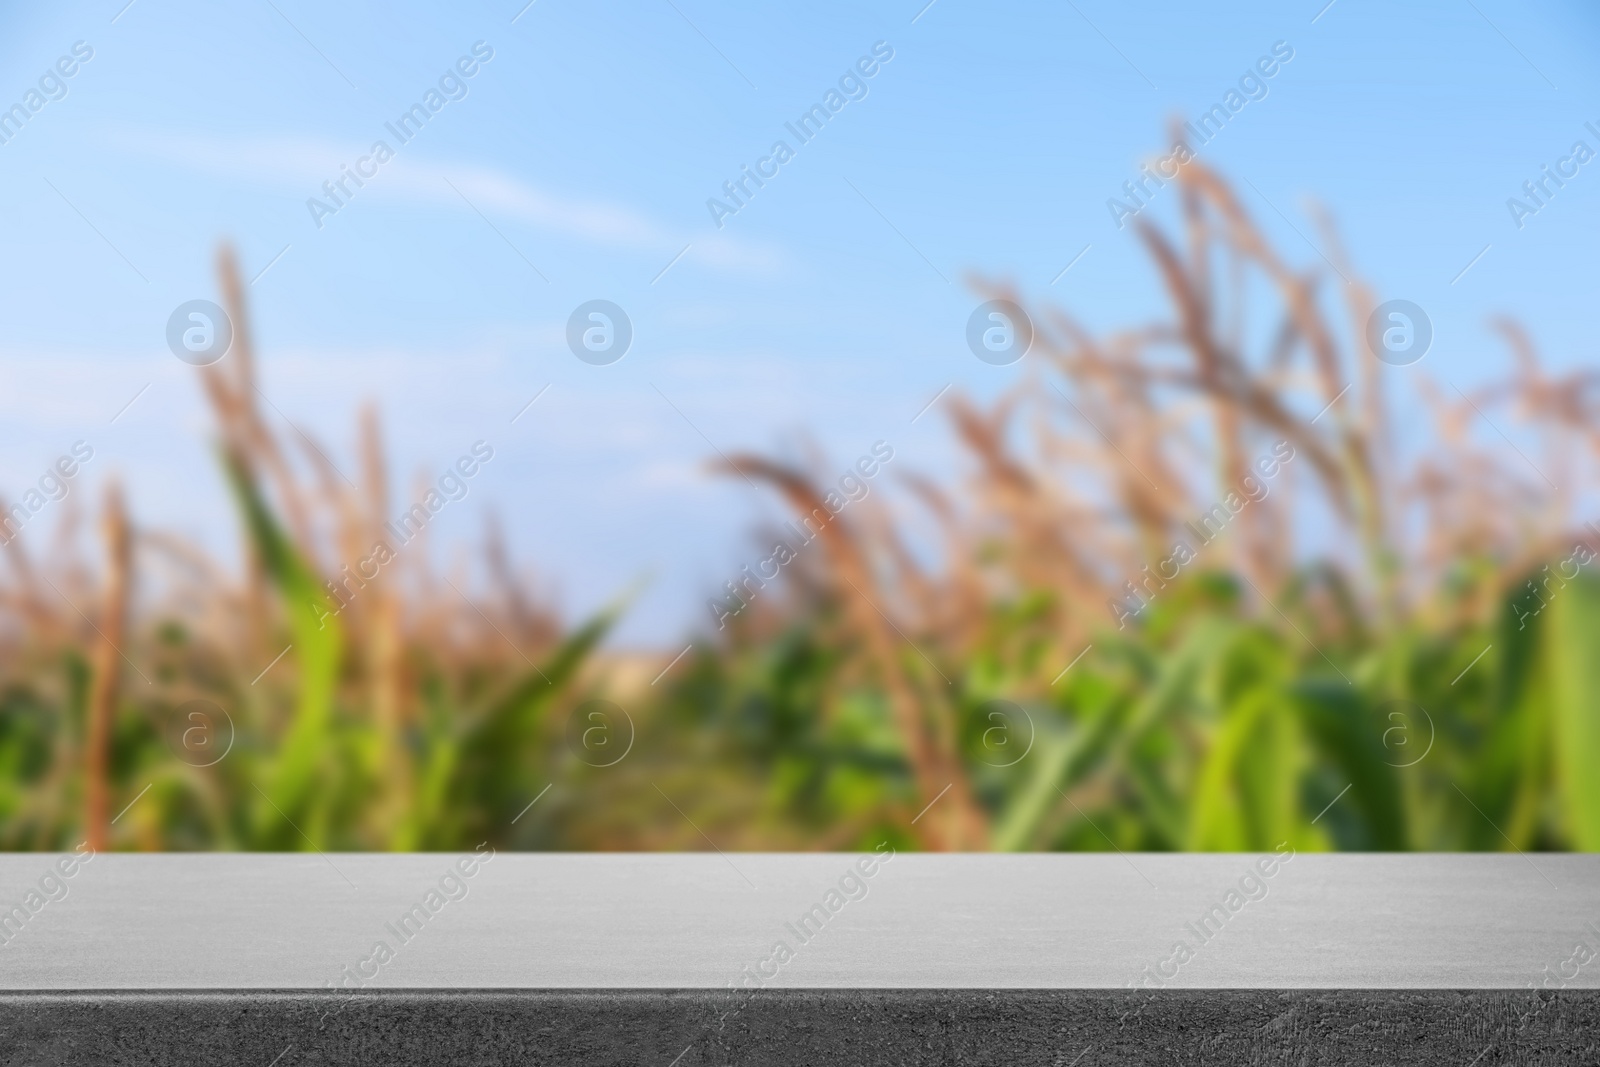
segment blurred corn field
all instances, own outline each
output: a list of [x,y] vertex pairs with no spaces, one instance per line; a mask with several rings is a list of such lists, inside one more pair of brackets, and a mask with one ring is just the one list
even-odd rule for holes
[[[1515,324],[1493,323],[1509,349],[1505,379],[1469,394],[1412,366],[1427,407],[1396,413],[1386,391],[1400,373],[1370,357],[1362,339],[1376,303],[1326,220],[1318,220],[1327,260],[1296,268],[1273,249],[1220,176],[1194,161],[1180,170],[1178,233],[1135,222],[1171,310],[1160,320],[1098,338],[1058,309],[1028,308],[1037,335],[1017,386],[988,406],[954,395],[942,404],[968,467],[944,482],[895,464],[904,493],[874,495],[829,520],[822,471],[743,453],[720,467],[771,489],[799,519],[821,514],[818,539],[718,631],[708,627],[668,676],[650,684],[673,657],[606,654],[599,645],[623,604],[573,630],[564,626],[491,523],[475,567],[436,571],[426,550],[399,551],[376,578],[351,581],[347,567],[383,541],[392,502],[379,417],[368,411],[357,430],[359,489],[305,432],[275,433],[259,408],[248,309],[226,251],[218,275],[236,339],[226,360],[201,370],[246,552],[240,574],[145,522],[111,485],[90,531],[70,498],[45,556],[26,535],[8,539],[0,613],[0,847],[150,849],[443,849],[475,846],[548,849],[848,849],[884,840],[921,849],[1412,849],[1600,849],[1600,583],[1589,563],[1600,537],[1577,513],[1596,485],[1600,375],[1547,376]],[[985,298],[1027,302],[1004,285],[973,279]]]

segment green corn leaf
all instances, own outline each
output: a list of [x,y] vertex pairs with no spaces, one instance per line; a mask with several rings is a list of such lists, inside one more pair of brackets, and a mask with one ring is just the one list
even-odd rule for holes
[[540,746],[546,712],[574,678],[586,659],[613,625],[621,608],[614,608],[600,614],[564,640],[544,666],[533,666],[470,725],[455,747],[440,754],[454,765],[429,771],[451,779],[450,796],[473,814],[467,822],[473,833],[504,834],[505,828],[495,820],[515,814],[515,804],[550,766]]
[[328,847],[329,795],[318,787],[322,777],[318,769],[339,756],[334,735],[333,706],[344,639],[334,606],[271,512],[250,472],[234,456],[224,455],[224,467],[251,540],[266,571],[283,598],[292,638],[291,653],[298,666],[298,695],[291,726],[257,786],[260,791],[252,805],[254,834],[261,847],[299,849]]
[[1557,784],[1567,831],[1574,847],[1589,851],[1600,850],[1600,706],[1600,655],[1596,655],[1596,641],[1600,631],[1600,579],[1589,573],[1583,573],[1554,593],[1544,611],[1542,638],[1549,678]]

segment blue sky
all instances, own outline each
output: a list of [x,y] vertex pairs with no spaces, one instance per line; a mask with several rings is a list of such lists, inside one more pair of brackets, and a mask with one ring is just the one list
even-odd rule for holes
[[[1600,162],[1591,162],[1518,230],[1505,202],[1581,138],[1600,150],[1594,10],[1574,2],[1311,3],[978,5],[957,0],[745,6],[697,0],[323,5],[294,0],[210,4],[118,0],[8,8],[0,21],[0,107],[17,102],[79,40],[94,54],[0,151],[0,313],[0,490],[13,497],[78,438],[96,448],[75,493],[114,472],[126,481],[140,521],[184,531],[228,554],[235,527],[207,444],[209,428],[195,372],[165,349],[166,318],[184,300],[216,297],[210,263],[220,238],[238,247],[251,290],[264,393],[353,472],[354,412],[368,399],[381,406],[398,488],[441,469],[482,438],[498,451],[465,503],[441,516],[441,547],[474,539],[489,504],[506,518],[512,544],[577,617],[649,576],[618,641],[665,646],[705,619],[705,595],[756,556],[749,530],[776,505],[741,482],[704,473],[711,447],[795,454],[809,438],[842,470],[880,438],[896,447],[895,465],[950,476],[956,460],[943,422],[913,416],[945,385],[991,396],[1026,370],[978,362],[963,343],[974,273],[1005,280],[1103,330],[1142,320],[1162,306],[1145,259],[1105,203],[1167,140],[1166,121],[1207,109],[1280,40],[1295,54],[1201,154],[1241,183],[1247,207],[1298,264],[1316,262],[1306,197],[1330,208],[1360,269],[1382,294],[1423,305],[1436,329],[1425,369],[1467,387],[1503,365],[1484,319],[1507,312],[1526,322],[1552,365],[1588,363]],[[852,101],[719,230],[705,205],[881,41],[894,52]],[[564,344],[568,313],[591,298],[623,306],[636,333],[626,358],[606,367],[578,361]],[[384,130],[480,40],[494,51],[452,100],[403,146]],[[383,137],[396,155],[318,229],[305,202]],[[1148,210],[1170,219],[1164,193]]]

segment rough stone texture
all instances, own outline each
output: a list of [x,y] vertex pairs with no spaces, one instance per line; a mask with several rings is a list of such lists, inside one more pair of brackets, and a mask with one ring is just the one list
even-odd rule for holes
[[1098,1064],[1329,1065],[1362,1064],[1593,1064],[1600,1060],[1600,993],[1418,990],[1309,991],[911,990],[767,990],[739,1000],[707,991],[361,991],[348,996],[276,992],[8,994],[0,997],[0,1064],[138,1067],[349,1065],[642,1065],[993,1064],[999,1067],[1093,1067]]

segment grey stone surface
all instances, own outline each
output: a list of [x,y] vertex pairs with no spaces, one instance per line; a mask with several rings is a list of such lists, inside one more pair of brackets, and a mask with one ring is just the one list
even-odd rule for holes
[[1600,995],[1586,992],[1303,990],[1271,991],[1167,990],[766,990],[736,1000],[711,991],[526,991],[362,992],[343,999],[308,993],[0,994],[0,1065],[242,1065],[250,1067],[380,1064],[396,1067],[485,1064],[554,1065],[642,1064],[648,1067],[700,1067],[713,1064],[809,1065],[992,1064],[1007,1067],[1097,1067],[1104,1064],[1257,1065],[1443,1064],[1464,1067],[1511,1063],[1588,1065],[1600,1061]]
[[[55,868],[45,853],[0,856],[0,913],[18,903],[26,918],[11,920],[0,948],[0,990],[314,990],[341,982],[374,989],[716,990],[741,981],[774,989],[1126,990],[1129,983],[1209,990],[1524,990],[1532,982],[1574,990],[1596,988],[1600,960],[1579,962],[1578,945],[1600,949],[1600,855],[1298,855],[1240,889],[1259,858],[1245,855],[898,855],[855,880],[856,854],[495,855],[442,888],[457,855],[102,855],[58,882],[65,892],[28,913],[24,895]],[[828,920],[807,938],[795,926],[815,903]],[[419,903],[426,918],[405,938],[398,920]],[[1219,933],[1195,925],[1215,905]]]

